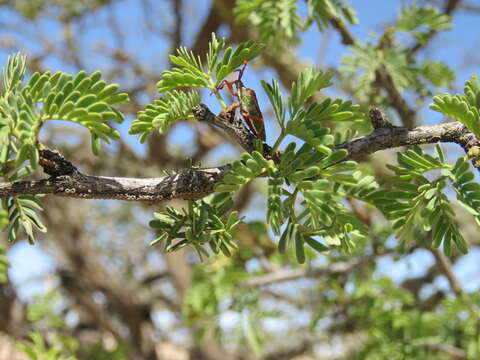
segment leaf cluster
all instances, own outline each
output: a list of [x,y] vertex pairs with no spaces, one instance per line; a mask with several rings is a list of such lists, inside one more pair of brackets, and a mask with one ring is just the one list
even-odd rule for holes
[[[384,277],[378,279],[360,283],[354,287],[355,291],[340,301],[349,303],[349,320],[356,331],[366,334],[366,340],[356,354],[356,358],[360,359],[397,360],[408,358],[437,359],[445,359],[451,356],[443,353],[435,352],[425,345],[444,345],[467,350],[467,358],[476,358],[479,354],[477,333],[478,317],[469,310],[470,306],[463,297],[445,299],[433,310],[417,309],[411,293],[401,287],[396,286],[391,279]],[[478,301],[478,295],[471,294],[473,303]]]
[[320,31],[324,31],[329,25],[331,19],[334,18],[338,21],[354,24],[358,22],[354,10],[339,0],[325,0],[307,1],[308,11],[308,16],[304,19],[300,16],[298,6],[298,0],[238,0],[236,4],[234,12],[238,21],[255,27],[258,31],[259,36],[262,41],[270,45],[278,47],[297,42],[299,32],[307,30],[314,21],[316,23]]
[[347,88],[353,83],[359,85],[353,90],[362,102],[388,105],[390,100],[380,92],[377,82],[377,71],[384,66],[390,76],[397,91],[401,94],[405,91],[413,91],[420,100],[432,95],[435,88],[450,85],[455,78],[453,71],[441,61],[426,60],[419,62],[411,56],[407,49],[396,44],[384,48],[369,42],[365,44],[357,44],[350,47],[351,55],[342,56],[340,69],[342,76],[342,81]]
[[329,25],[331,19],[335,18],[340,21],[345,22],[345,21],[351,24],[357,24],[358,22],[355,11],[350,7],[346,5],[344,1],[338,0],[308,0],[310,12],[307,24],[314,19],[320,31],[325,30]]
[[149,132],[157,127],[162,134],[178,119],[193,119],[192,108],[200,102],[200,98],[196,90],[187,91],[191,88],[205,88],[214,93],[222,106],[226,107],[217,89],[224,78],[244,63],[252,60],[260,54],[265,45],[251,41],[244,42],[234,49],[225,46],[225,38],[217,39],[213,32],[206,58],[206,62],[189,50],[183,47],[177,49],[177,55],[170,55],[170,61],[175,67],[162,73],[162,78],[157,84],[159,92],[164,94],[162,98],[156,100],[153,104],[147,105],[146,109],[139,112],[130,129],[129,134],[140,134],[140,141],[144,141]]
[[[48,71],[42,74],[35,72],[26,80],[26,58],[18,53],[9,57],[2,73],[3,89],[0,95],[0,175],[6,181],[14,181],[31,175],[38,165],[40,145],[38,138],[41,127],[48,120],[64,120],[76,122],[89,130],[92,137],[92,150],[97,154],[101,148],[101,141],[108,142],[119,139],[119,133],[108,123],[112,121],[119,123],[123,121],[123,115],[113,106],[125,103],[128,99],[127,94],[118,92],[118,85],[114,84],[109,85],[101,79],[101,73],[97,71],[90,75],[83,71],[74,76],[61,72],[52,73]],[[2,209],[8,212],[9,232],[8,238],[11,242],[16,239],[18,229],[23,228],[30,242],[34,240],[33,227],[45,233],[46,229],[36,213],[43,209],[37,197],[20,196],[2,200]]]
[[464,95],[459,94],[452,96],[449,94],[444,94],[438,95],[433,98],[434,103],[429,106],[432,110],[440,112],[462,123],[480,139],[480,87],[477,75],[472,75],[470,79],[465,82]]
[[200,257],[208,256],[208,252],[203,248],[206,244],[216,255],[220,252],[227,256],[231,256],[231,250],[238,248],[233,239],[234,230],[240,222],[238,212],[234,211],[229,212],[233,206],[233,201],[222,193],[209,198],[196,201],[189,201],[187,209],[178,210],[170,206],[166,207],[165,212],[159,213],[154,213],[155,219],[149,222],[150,227],[158,231],[159,236],[150,243],[153,245],[163,242],[165,251],[169,252],[178,250],[188,245],[193,245]]
[[297,11],[297,0],[241,0],[236,2],[234,12],[238,21],[242,23],[248,23],[254,26],[258,29],[261,40],[267,43],[275,45],[281,45],[286,40],[293,41],[297,41],[298,32],[302,27],[301,19]]
[[[435,156],[427,154],[418,146],[397,155],[398,166],[388,166],[396,175],[388,179],[384,182],[390,184],[389,188],[381,189],[369,195],[368,199],[381,209],[385,215],[393,224],[393,228],[404,246],[415,237],[415,233],[421,230],[428,231],[431,235],[422,237],[424,245],[433,246],[437,248],[442,244],[445,253],[451,255],[453,244],[462,253],[467,253],[467,245],[456,224],[454,213],[449,200],[445,193],[452,166],[445,163],[445,157],[440,145],[436,145]],[[424,173],[436,170],[442,170],[439,176],[431,180]],[[453,173],[459,172],[454,168]]]
[[146,139],[147,135],[156,127],[160,133],[165,133],[174,122],[182,118],[189,119],[193,118],[191,111],[192,108],[200,103],[200,99],[199,94],[195,91],[183,91],[173,90],[167,93],[162,98],[155,100],[153,104],[148,104],[145,110],[138,111],[137,119],[134,120],[129,131],[130,134],[140,134],[139,141],[143,143]]
[[442,62],[427,60],[420,62],[414,58],[407,44],[401,43],[396,34],[403,31],[412,36],[421,44],[425,45],[429,41],[431,32],[445,30],[451,28],[451,19],[435,8],[412,5],[408,7],[402,7],[399,17],[395,25],[387,29],[383,35],[378,38],[377,45],[370,42],[364,44],[358,43],[350,47],[351,55],[344,56],[341,61],[342,65],[341,70],[343,77],[344,86],[348,87],[352,83],[358,84],[354,92],[363,101],[367,103],[384,104],[389,104],[389,99],[380,93],[377,82],[377,71],[383,66],[390,75],[399,94],[406,90],[413,91],[421,100],[432,95],[435,88],[448,86],[455,78],[454,73]]
[[397,30],[406,32],[414,37],[420,44],[425,45],[427,44],[431,31],[438,31],[452,29],[451,18],[447,15],[440,12],[437,8],[431,7],[420,7],[414,4],[407,6],[402,6],[396,24]]

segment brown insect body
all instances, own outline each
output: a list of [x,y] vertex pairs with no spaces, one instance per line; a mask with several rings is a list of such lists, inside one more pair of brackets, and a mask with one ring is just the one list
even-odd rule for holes
[[[225,111],[226,113],[233,111],[238,107],[240,107],[240,112],[245,122],[249,129],[255,136],[263,141],[266,140],[265,130],[263,117],[258,102],[255,91],[244,86],[241,80],[247,63],[245,63],[241,70],[235,70],[239,72],[238,79],[233,81],[224,80],[216,90],[219,90],[226,86],[232,95],[237,98],[240,102],[230,105]],[[236,87],[236,92],[234,92],[234,84]]]
[[240,102],[241,114],[250,130],[259,138],[266,142],[265,130],[263,116],[260,109],[256,95],[255,91],[249,88],[244,87],[242,82],[238,79],[237,85],[238,95]]

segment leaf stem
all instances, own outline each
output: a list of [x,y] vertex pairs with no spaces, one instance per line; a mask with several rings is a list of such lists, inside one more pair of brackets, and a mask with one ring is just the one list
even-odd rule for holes
[[286,136],[287,135],[283,128],[280,134],[270,152],[271,155],[275,154],[277,151],[279,146]]
[[227,106],[220,94],[218,90],[216,89],[215,84],[211,78],[209,80],[210,84],[209,88],[211,89],[216,98],[220,105],[221,105],[222,109],[226,109],[227,107]]

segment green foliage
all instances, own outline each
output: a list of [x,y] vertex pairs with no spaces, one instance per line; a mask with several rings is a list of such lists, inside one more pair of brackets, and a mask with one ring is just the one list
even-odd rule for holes
[[127,94],[117,92],[118,88],[116,84],[107,85],[105,81],[100,80],[102,74],[98,71],[88,76],[85,71],[81,71],[74,77],[63,72],[49,73],[34,73],[23,87],[22,83],[25,72],[25,58],[18,54],[9,58],[3,72],[3,79],[5,86],[4,96],[0,102],[0,107],[4,116],[0,125],[9,126],[14,136],[18,138],[21,145],[17,155],[17,163],[21,164],[24,160],[29,159],[32,167],[35,167],[38,159],[37,146],[38,131],[44,122],[49,119],[55,119],[73,121],[84,126],[91,132],[93,149],[96,154],[100,151],[100,140],[107,142],[119,139],[119,133],[106,122],[110,121],[123,122],[123,115],[112,106],[123,104],[128,100]]
[[78,360],[76,354],[79,349],[79,341],[73,337],[63,333],[66,327],[65,323],[59,313],[60,311],[61,298],[60,293],[55,289],[44,294],[35,296],[31,304],[26,308],[27,318],[35,329],[29,333],[29,341],[24,341],[17,343],[17,348],[22,351],[32,360]]
[[355,11],[338,0],[308,0],[307,4],[309,12],[306,18],[302,19],[298,12],[297,0],[238,0],[234,10],[238,22],[254,26],[257,30],[262,41],[274,46],[279,46],[298,41],[298,32],[308,29],[311,24],[315,21],[320,31],[325,30],[329,25],[331,19],[334,18],[342,22],[346,21],[355,25],[358,21],[355,15]]
[[[295,244],[295,252],[299,262],[304,262],[306,258],[304,248],[305,244],[317,251],[327,251],[329,247],[315,238],[322,237],[329,246],[340,247],[348,252],[353,249],[355,240],[364,237],[368,231],[341,202],[341,197],[334,192],[341,185],[355,187],[362,176],[353,177],[356,166],[354,162],[345,161],[346,150],[334,151],[334,137],[328,128],[322,126],[323,122],[360,120],[359,106],[349,101],[326,99],[320,104],[312,102],[304,109],[304,106],[316,92],[330,85],[333,74],[306,68],[292,85],[290,96],[285,102],[276,82],[262,84],[272,104],[283,133],[273,148],[278,148],[286,135],[293,135],[306,143],[295,153],[295,142],[288,145],[277,165],[271,160],[267,160],[260,152],[244,153],[238,161],[233,162],[231,170],[227,171],[222,182],[216,185],[215,190],[220,193],[212,203],[203,201],[189,202],[188,210],[179,211],[169,206],[164,213],[157,213],[150,226],[161,231],[152,244],[164,241],[166,251],[174,251],[192,243],[200,255],[206,255],[203,245],[208,243],[214,252],[221,251],[229,257],[235,244],[231,242],[233,228],[228,224],[238,224],[238,214],[231,213],[232,218],[227,218],[226,203],[231,208],[231,196],[247,183],[263,174],[269,175],[269,194],[267,218],[275,234],[281,235],[279,246],[281,251],[285,251],[289,243]],[[173,92],[175,88],[187,86],[206,87],[215,91],[222,79],[244,62],[259,54],[263,46],[250,42],[242,43],[233,51],[230,47],[224,51],[223,59],[219,60],[225,43],[224,39],[218,40],[213,36],[209,48],[206,71],[200,58],[183,48],[170,60],[178,67],[166,72],[158,84],[159,90],[167,94],[140,114],[137,120],[133,122],[131,133],[142,133],[141,140],[156,126],[164,132],[172,122],[181,117],[188,117],[191,108],[199,99],[180,92]],[[296,209],[295,198],[302,196],[301,209]],[[293,194],[285,186],[296,186]],[[241,3],[242,9],[246,11],[248,4]],[[220,204],[224,208],[218,213]],[[287,110],[290,119],[287,123]]]
[[11,2],[10,1],[3,3],[3,6],[8,6],[12,7],[14,11],[18,12],[28,20],[35,20],[46,13],[51,14],[54,10],[60,19],[71,19],[82,16],[86,13],[94,11],[103,6],[109,5],[103,0],[72,0],[59,4],[46,0],[16,0]]
[[[210,90],[215,90],[216,88],[225,77],[243,64],[252,60],[261,54],[266,45],[250,40],[239,44],[233,51],[231,47],[226,48],[223,52],[223,58],[215,64],[215,78],[214,87]],[[225,41],[223,41],[218,44],[220,45]],[[212,33],[212,39],[214,36]]]
[[[308,100],[317,92],[322,89],[331,85],[330,81],[333,74],[315,70],[311,68],[306,68],[299,76],[298,80],[292,84],[291,92],[291,96],[285,105],[277,84],[274,80],[271,84],[261,82],[275,111],[276,117],[284,135],[290,134],[305,141],[310,145],[315,146],[318,151],[328,154],[332,151],[328,147],[333,145],[333,138],[328,128],[322,126],[322,122],[331,121],[347,121],[356,120],[362,117],[359,112],[359,105],[353,105],[351,101],[344,101],[340,99],[333,100],[329,98],[326,99],[320,104],[313,102],[305,109],[303,108]],[[290,119],[285,126],[286,112],[287,107]]]
[[454,189],[457,195],[457,199],[462,206],[471,214],[473,215],[478,225],[480,226],[480,184],[474,181],[475,176],[469,169],[469,165],[465,157],[460,157],[451,171],[447,173],[453,182]]
[[255,151],[251,154],[246,153],[242,154],[241,159],[234,162],[231,170],[226,172],[223,181],[216,185],[215,190],[219,192],[228,193],[232,193],[238,191],[241,187],[265,172],[268,170],[273,171],[275,169],[273,161],[268,161],[257,151]]
[[299,110],[312,95],[321,89],[332,85],[331,80],[333,73],[324,73],[321,71],[317,71],[311,68],[306,68],[299,76],[297,81],[292,84],[291,95],[289,101],[289,111],[291,116],[294,117]]
[[0,284],[6,283],[7,279],[7,271],[9,266],[9,262],[6,256],[6,251],[5,247],[1,246],[0,247]]
[[240,222],[238,212],[234,211],[227,213],[233,208],[233,201],[222,194],[221,194],[201,200],[188,202],[188,209],[183,209],[179,211],[170,206],[166,206],[166,211],[161,213],[154,213],[155,219],[149,222],[150,227],[159,231],[158,237],[150,243],[154,245],[163,241],[165,252],[178,250],[188,245],[193,245],[201,259],[209,253],[202,247],[208,244],[211,250],[217,255],[220,251],[227,256],[231,256],[231,249],[237,249],[233,236],[234,231]]
[[[209,45],[209,51],[206,57],[206,69],[200,57],[183,47],[179,48],[176,56],[170,55],[171,63],[177,66],[170,70],[165,70],[162,74],[162,78],[157,84],[159,92],[165,94],[162,98],[147,106],[145,110],[141,110],[133,122],[129,134],[140,134],[140,141],[144,142],[149,132],[156,128],[163,134],[177,119],[193,119],[192,108],[200,102],[199,94],[195,91],[185,92],[177,89],[192,87],[206,88],[215,93],[221,105],[226,107],[219,94],[217,88],[224,78],[244,63],[250,61],[259,55],[265,46],[253,41],[242,42],[234,51],[231,47],[225,48],[225,38],[217,39],[213,32],[212,39]],[[219,56],[223,53],[223,57]]]
[[8,240],[12,242],[17,239],[18,231],[21,226],[25,232],[29,243],[34,244],[34,234],[33,232],[34,228],[44,233],[48,231],[39,218],[37,212],[42,211],[43,207],[37,197],[28,195],[19,195],[21,196],[12,197],[4,200],[9,215],[8,217],[9,223],[8,236]]
[[127,346],[122,344],[121,344],[112,350],[104,350],[101,344],[98,344],[93,346],[86,352],[85,359],[92,360],[127,360]]
[[355,24],[358,23],[358,19],[356,18],[355,11],[351,8],[343,4],[343,2],[339,0],[308,0],[309,9],[310,9],[309,19],[307,20],[307,24],[314,19],[320,31],[323,31],[329,24],[332,17],[334,17],[342,21],[346,21],[351,24]]
[[137,118],[132,123],[129,133],[132,134],[141,134],[140,138],[140,142],[144,142],[149,132],[158,127],[160,133],[163,133],[176,121],[183,118],[192,119],[191,109],[200,103],[200,97],[196,91],[186,92],[174,90],[166,93],[162,98],[155,100],[153,104],[147,105],[146,109],[139,112]]
[[[162,73],[162,78],[157,84],[158,90],[162,93],[182,87],[203,87],[214,91],[223,79],[229,74],[244,63],[250,61],[259,55],[265,46],[250,40],[240,44],[234,51],[231,47],[225,48],[225,41],[223,38],[218,41],[213,33],[209,49],[209,54],[207,57],[207,63],[209,71],[206,74],[202,60],[192,52],[183,47],[177,50],[177,56],[170,55],[171,63],[177,66],[171,70],[167,70]],[[223,58],[219,60],[219,54],[223,51]]]
[[350,47],[351,55],[344,55],[341,59],[341,65],[340,70],[343,75],[343,81],[347,84],[357,83],[355,94],[363,100],[368,101],[372,95],[373,90],[372,86],[376,78],[375,73],[380,64],[380,59],[378,52],[373,44],[369,43],[363,45],[358,44]]
[[[295,143],[290,143],[285,150],[277,171],[271,174],[272,178],[269,181],[269,191],[267,221],[272,227],[275,234],[280,234],[280,227],[287,222],[279,241],[279,252],[285,252],[289,244],[295,244],[295,253],[299,262],[305,262],[304,245],[308,245],[318,252],[328,251],[330,247],[318,241],[315,237],[321,236],[326,244],[335,247],[339,246],[348,253],[353,249],[355,240],[366,236],[367,229],[341,202],[342,196],[336,190],[340,184],[351,187],[364,186],[364,182],[360,181],[361,175],[357,172],[355,178],[351,171],[356,169],[356,163],[343,161],[347,155],[346,150],[331,151],[326,154],[315,150],[307,142],[295,153]],[[295,186],[295,191],[291,194],[287,188],[281,188],[284,183]],[[299,208],[296,200],[300,194],[304,198],[300,202],[301,208]]]
[[41,295],[34,296],[33,300],[27,308],[26,314],[28,321],[44,328],[64,328],[66,325],[62,317],[58,313],[58,308],[61,301],[61,297],[58,291],[53,290]]
[[245,23],[250,23],[258,29],[260,37],[264,42],[277,45],[285,41],[285,39],[292,40],[297,40],[297,34],[302,25],[300,17],[297,12],[297,0],[241,0],[236,2],[235,8],[234,12],[238,21]]
[[[377,181],[369,168],[352,161],[341,145],[369,126],[344,125],[344,121],[356,122],[365,118],[359,107],[348,100],[331,98],[317,93],[332,84],[333,74],[306,68],[292,85],[289,96],[282,94],[277,80],[262,83],[281,129],[273,148],[257,144],[257,151],[241,155],[215,189],[218,193],[197,201],[187,201],[185,210],[167,206],[164,211],[155,213],[150,225],[158,235],[151,245],[163,242],[166,251],[174,251],[189,245],[194,247],[202,260],[212,252],[219,255],[193,268],[193,282],[186,294],[182,309],[187,322],[197,337],[212,329],[215,336],[224,333],[218,317],[227,310],[236,314],[240,320],[231,332],[242,346],[248,346],[257,357],[262,357],[266,338],[261,319],[276,315],[274,311],[265,311],[260,294],[276,296],[287,304],[289,316],[292,306],[319,305],[309,309],[342,333],[346,328],[359,338],[355,359],[442,359],[447,355],[428,353],[424,344],[449,344],[468,350],[468,358],[478,358],[478,315],[472,305],[480,302],[478,296],[465,293],[455,299],[446,299],[434,312],[418,308],[424,294],[418,298],[387,279],[378,277],[374,264],[358,262],[361,267],[334,279],[326,277],[316,283],[316,290],[300,296],[245,286],[250,273],[275,272],[276,263],[296,269],[290,258],[301,264],[311,259],[313,267],[325,261],[325,270],[337,261],[350,260],[353,251],[377,255],[394,234],[405,248],[415,239],[418,245],[441,247],[448,256],[454,251],[467,252],[467,243],[460,233],[452,206],[455,199],[480,223],[480,187],[469,167],[469,157],[460,157],[453,166],[448,163],[441,147],[437,145],[433,156],[416,146],[397,154],[398,166],[388,165],[393,176]],[[9,58],[3,73],[3,88],[0,98],[0,174],[6,183],[33,175],[38,162],[39,131],[47,119],[60,119],[76,122],[91,131],[94,152],[98,153],[101,141],[109,142],[120,136],[110,122],[121,122],[124,116],[113,107],[127,100],[116,85],[106,85],[98,72],[88,75],[83,71],[74,76],[62,72],[34,74],[26,80],[26,58],[16,55]],[[407,93],[406,100],[419,104],[438,87],[449,87],[455,75],[444,63],[430,60],[418,62],[409,51],[411,43],[403,44],[398,32],[406,32],[424,46],[433,32],[450,28],[450,18],[435,9],[413,6],[402,8],[395,27],[390,28],[374,43],[355,43],[340,70],[347,90],[366,107],[381,104],[389,105],[391,100],[379,86],[379,70],[386,70],[399,94]],[[164,134],[176,120],[193,118],[191,108],[200,103],[199,87],[213,93],[221,106],[226,107],[218,88],[222,81],[245,62],[253,60],[263,51],[264,45],[251,41],[227,48],[225,39],[213,36],[205,59],[182,47],[170,58],[174,69],[164,71],[157,85],[162,97],[139,111],[129,130],[143,141],[153,128]],[[309,15],[305,20],[299,14],[300,3],[294,0],[237,0],[235,10],[238,20],[256,26],[261,40],[273,45],[289,45],[300,38],[299,33],[315,21],[321,31],[331,24],[356,23],[353,11],[341,0],[307,0]],[[31,341],[18,346],[32,359],[76,359],[79,355],[77,339],[67,335],[67,327],[57,308],[59,293],[49,293],[28,307],[27,316],[32,325]],[[11,242],[24,230],[29,241],[33,242],[33,229],[46,230],[38,215],[43,209],[38,197],[23,195],[1,200],[0,228],[5,227]],[[435,97],[432,109],[461,122],[480,138],[480,85],[473,75],[465,86],[464,95],[440,95]],[[266,179],[268,192],[266,221],[241,226],[241,216],[234,208],[234,196],[248,183],[258,177]],[[126,359],[126,346],[107,351],[98,345],[80,354],[89,359]],[[76,1],[69,1],[67,15],[72,16],[89,7],[102,5],[102,0]],[[42,0],[18,2],[15,6],[27,9],[23,14],[32,17],[49,4]],[[0,282],[4,281],[8,264],[4,248],[0,247]],[[245,226],[253,236],[245,246],[237,235]],[[357,203],[369,214],[364,225]],[[277,237],[280,256],[275,252],[271,232]],[[388,221],[377,225],[379,209]],[[266,263],[257,264],[252,254]]]
[[385,48],[369,43],[364,44],[357,44],[350,47],[351,55],[343,56],[341,61],[342,65],[340,70],[343,76],[342,80],[347,87],[353,83],[358,84],[354,91],[361,101],[368,103],[384,104],[388,105],[390,100],[388,96],[381,94],[377,82],[377,70],[383,66],[388,71],[398,92],[402,94],[405,90],[414,91],[420,100],[432,94],[433,89],[442,86],[448,86],[455,78],[454,73],[442,62],[437,62],[428,60],[418,63],[398,44]]
[[217,334],[224,331],[216,320],[221,313],[225,303],[230,303],[229,312],[238,315],[232,330],[224,335],[233,343],[238,343],[238,346],[243,348],[247,347],[260,357],[263,353],[266,339],[261,319],[277,317],[279,312],[265,310],[260,302],[260,298],[254,289],[239,286],[243,281],[248,279],[248,274],[246,270],[236,264],[232,258],[219,257],[212,262],[193,267],[193,277],[192,286],[188,289],[183,306],[183,314],[189,325],[195,324],[200,329],[196,334],[198,340],[210,333]]
[[269,175],[268,186],[268,198],[267,223],[270,224],[272,230],[275,235],[280,235],[280,229],[281,225],[284,221],[285,214],[284,216],[281,198],[282,192],[282,186],[285,180],[284,179],[279,172],[269,170],[268,174]]
[[465,82],[464,95],[458,94],[454,96],[447,94],[438,95],[433,98],[434,103],[430,105],[431,109],[442,113],[449,117],[454,119],[462,123],[480,139],[480,88],[478,79],[476,75],[472,75],[470,79]]
[[272,79],[272,83],[270,84],[262,80],[261,83],[271,103],[275,113],[277,121],[282,128],[284,128],[284,124],[286,119],[286,112],[285,107],[283,103],[282,95],[280,91],[278,82],[274,79]]
[[[52,290],[44,294],[36,295],[30,304],[28,304],[26,311],[28,320],[35,331],[30,332],[28,341],[22,341],[17,343],[17,348],[23,352],[32,360],[75,360],[79,359],[98,360],[126,360],[126,346],[120,344],[110,351],[104,350],[100,342],[86,348],[80,349],[80,343],[76,338],[68,334],[68,329],[64,320],[63,307],[64,300],[58,290]],[[81,350],[81,358],[79,355]]]
[[352,105],[352,101],[344,101],[340,99],[332,100],[328,98],[320,104],[316,103],[311,104],[306,110],[299,110],[294,118],[287,123],[286,129],[286,133],[293,135],[313,146],[319,151],[328,154],[332,151],[325,147],[332,146],[335,138],[330,133],[330,129],[322,126],[325,121],[354,121],[363,117],[359,112],[359,105]]
[[233,266],[229,266],[229,261],[221,260],[218,258],[212,263],[194,267],[192,286],[188,290],[185,301],[183,305],[183,312],[187,321],[191,324],[200,322],[198,320],[212,317],[218,314],[221,301],[234,292],[239,282],[247,279],[248,275],[245,270]]
[[[467,358],[477,358],[479,354],[478,341],[478,317],[469,310],[470,305],[461,297],[444,299],[434,310],[418,309],[412,296],[407,290],[394,284],[391,279],[383,277],[377,280],[372,280],[358,284],[352,294],[348,294],[348,300],[342,299],[352,305],[361,304],[360,306],[350,306],[349,320],[353,327],[366,335],[364,344],[355,355],[355,359],[395,360],[408,359],[428,359],[435,360],[452,358],[444,353],[431,351],[426,345],[436,345],[449,346],[466,350]],[[478,303],[478,294],[472,295],[472,302]]]
[[57,337],[52,340],[53,344],[47,344],[43,337],[39,332],[33,332],[29,334],[31,343],[21,343],[17,345],[18,349],[22,351],[27,355],[29,359],[34,360],[42,359],[43,360],[75,360],[79,359],[75,356],[70,354],[71,352],[65,349],[68,349],[67,345],[63,342],[61,338]]
[[122,105],[128,102],[128,94],[118,92],[119,85],[115,84],[107,85],[105,81],[100,80],[102,74],[98,71],[88,76],[85,71],[80,71],[75,77],[62,72],[57,72],[53,74],[46,73],[42,75],[37,73],[33,74],[25,89],[34,102],[42,102],[44,118],[73,121],[89,129],[92,136],[92,149],[97,155],[101,148],[100,140],[108,143],[112,140],[118,140],[120,136],[118,131],[109,125],[109,120],[119,123],[123,122],[123,115],[112,105]]
[[[97,71],[89,76],[83,70],[74,77],[62,72],[57,72],[53,74],[49,72],[32,74],[28,80],[24,81],[26,70],[26,58],[18,53],[9,57],[2,73],[3,87],[0,98],[0,175],[6,181],[14,181],[30,176],[37,167],[41,145],[38,139],[39,132],[45,121],[52,119],[73,121],[87,128],[92,136],[92,146],[94,153],[98,153],[101,147],[101,141],[109,142],[119,138],[119,132],[109,125],[109,121],[123,122],[123,115],[112,106],[127,102],[128,96],[124,93],[119,93],[117,84],[108,85],[100,79],[101,73]],[[37,197],[23,195],[2,200],[0,222],[1,226],[5,220],[5,211],[8,211],[8,239],[13,242],[17,237],[17,231],[22,227],[30,243],[34,241],[34,228],[42,232],[47,231],[37,213],[43,209]]]
[[[370,194],[367,198],[383,211],[385,215],[393,224],[393,228],[404,246],[415,237],[414,232],[423,229],[432,232],[432,238],[427,242],[437,248],[443,243],[443,248],[446,254],[451,254],[452,242],[462,254],[467,252],[467,245],[456,225],[453,211],[450,205],[450,201],[444,193],[448,177],[452,172],[448,170],[452,167],[444,162],[444,157],[441,147],[437,144],[436,151],[436,156],[429,155],[416,145],[413,149],[397,154],[399,166],[387,166],[397,175],[384,181],[391,186],[386,189],[382,189]],[[429,180],[423,173],[444,168],[443,174],[433,180]],[[454,175],[458,170],[453,170]]]
[[437,62],[426,60],[420,64],[418,70],[420,76],[424,78],[427,82],[432,84],[435,87],[445,87],[450,85],[455,79],[455,75],[453,71],[446,65],[442,62]]
[[403,6],[398,17],[396,26],[397,30],[403,31],[408,33],[415,37],[416,40],[423,45],[427,43],[430,31],[437,31],[446,30],[452,28],[451,21],[449,16],[439,12],[438,9],[431,7],[419,7],[413,4],[409,7]]
[[431,31],[439,31],[451,28],[450,18],[446,15],[442,14],[436,9],[428,7],[413,6],[402,8],[396,27],[388,28],[378,40],[377,46],[369,42],[365,44],[357,43],[350,47],[351,55],[343,56],[341,61],[342,65],[341,72],[345,86],[349,87],[352,82],[356,84],[354,91],[362,102],[389,105],[389,97],[381,94],[377,81],[377,72],[383,65],[391,77],[396,90],[401,93],[406,90],[412,91],[417,94],[419,100],[432,95],[432,91],[437,87],[448,86],[455,78],[454,74],[444,63],[427,60],[420,63],[412,55],[407,46],[401,43],[395,36],[398,31],[404,31],[415,37],[420,44],[425,45],[430,38]]

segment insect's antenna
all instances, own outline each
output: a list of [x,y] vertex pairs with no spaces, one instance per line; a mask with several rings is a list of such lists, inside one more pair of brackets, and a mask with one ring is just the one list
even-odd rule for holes
[[243,76],[243,74],[248,63],[247,61],[244,61],[243,67],[240,69],[234,70],[239,72],[238,81],[240,81]]

